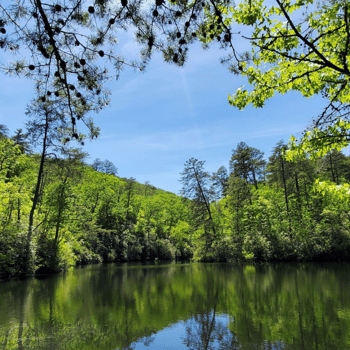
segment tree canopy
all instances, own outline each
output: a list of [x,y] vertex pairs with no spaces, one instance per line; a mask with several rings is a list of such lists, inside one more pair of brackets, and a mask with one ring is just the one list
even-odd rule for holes
[[[227,6],[228,0],[202,2],[198,0],[192,2],[171,0],[171,1],[158,0],[150,2],[141,0],[73,0],[69,2],[52,0],[45,2],[41,0],[23,1],[8,0],[0,5],[0,49],[17,55],[15,61],[5,64],[5,60],[0,63],[0,70],[6,73],[30,78],[34,80],[39,101],[43,103],[48,102],[71,123],[71,135],[76,139],[82,141],[76,129],[79,119],[92,131],[92,137],[97,135],[92,122],[86,115],[90,110],[99,111],[109,103],[109,92],[106,84],[109,79],[118,77],[122,69],[129,66],[140,70],[144,69],[153,52],[157,50],[162,52],[165,60],[180,65],[184,63],[190,43],[197,39],[199,30],[206,36],[206,13],[217,13],[217,22],[222,24],[223,18],[218,7]],[[118,33],[131,27],[135,30],[136,39],[141,45],[141,55],[139,63],[118,54]],[[229,42],[230,36],[225,36],[223,40]]]
[[[165,61],[183,66],[189,53],[189,46],[198,40],[207,48],[214,40],[231,53],[221,61],[226,64],[232,72],[247,78],[250,88],[240,87],[229,99],[230,104],[242,110],[251,103],[254,107],[263,107],[266,101],[278,93],[283,94],[290,91],[297,91],[307,98],[321,93],[328,104],[320,115],[315,116],[312,126],[315,134],[305,134],[299,145],[306,145],[304,150],[325,147],[325,151],[347,145],[349,139],[348,124],[350,93],[349,87],[350,69],[350,8],[346,0],[275,0],[271,2],[262,0],[245,0],[236,5],[231,0],[157,0],[149,2],[142,0],[73,0],[69,2],[51,0],[46,2],[41,0],[23,1],[8,0],[0,5],[0,49],[18,55],[12,63],[0,62],[0,70],[6,73],[34,79],[39,102],[48,103],[72,125],[69,129],[71,138],[83,142],[84,135],[77,131],[78,120],[87,126],[90,131],[90,137],[98,137],[98,132],[88,115],[88,111],[99,111],[109,103],[108,79],[119,77],[120,72],[127,66],[143,71],[154,51],[162,52]],[[140,43],[140,60],[136,62],[118,53],[118,34],[130,28],[134,31],[136,40]],[[252,50],[245,52],[241,49],[238,38],[249,41]],[[320,139],[317,130],[324,133]]]
[[304,97],[310,97],[316,94],[320,94],[329,100],[329,105],[319,118],[315,119],[315,126],[328,122],[332,122],[335,117],[347,115],[350,92],[348,83],[350,76],[349,66],[350,44],[350,36],[349,25],[350,9],[347,1],[328,1],[320,2],[312,0],[281,1],[275,0],[273,6],[268,6],[263,0],[253,1],[242,1],[236,8],[232,7],[223,11],[231,15],[229,21],[254,27],[251,37],[244,37],[252,43],[252,49],[250,54],[239,59],[238,66],[232,65],[231,69],[248,78],[248,82],[254,88],[249,92],[245,89],[239,89],[234,95],[229,98],[231,104],[241,109],[251,103],[256,107],[260,107],[277,92],[283,94],[289,91],[299,91]]
[[349,87],[350,71],[350,8],[348,2],[344,0],[328,0],[324,1],[310,0],[276,0],[271,3],[263,0],[245,0],[235,7],[227,7],[221,10],[227,17],[227,24],[237,24],[251,27],[252,31],[251,35],[241,34],[241,37],[251,42],[251,51],[238,56],[235,51],[223,61],[228,64],[231,71],[246,77],[251,89],[243,87],[237,89],[236,93],[229,97],[229,104],[243,110],[249,103],[255,107],[263,107],[266,101],[271,98],[277,93],[283,94],[290,91],[297,91],[307,98],[319,94],[328,102],[321,114],[314,116],[313,123],[309,129],[314,128],[313,132],[305,130],[304,137],[298,145],[306,151],[324,148],[323,155],[331,149],[338,149],[348,144],[349,138],[348,134],[350,91]]
[[[183,0],[159,0],[148,2],[141,0],[123,0],[119,1],[103,0],[48,1],[44,3],[40,0],[24,1],[9,0],[0,5],[0,49],[20,53],[20,58],[9,64],[1,63],[0,69],[6,73],[24,76],[34,79],[39,100],[43,102],[50,101],[60,113],[71,120],[71,134],[79,140],[79,135],[76,131],[77,120],[81,120],[90,130],[94,130],[92,121],[86,116],[89,110],[99,111],[109,103],[109,93],[106,83],[111,77],[118,77],[122,69],[128,66],[143,70],[154,51],[161,51],[166,61],[182,65],[187,58],[190,44],[199,39],[205,47],[215,40],[220,42],[222,48],[230,50],[231,54],[223,60],[232,72],[247,77],[251,90],[241,87],[229,99],[230,104],[243,110],[249,103],[258,108],[277,93],[283,94],[289,91],[297,91],[307,98],[320,93],[329,102],[324,111],[314,119],[314,127],[324,129],[336,122],[338,118],[347,119],[350,96],[349,84],[350,30],[350,9],[346,0],[275,0],[271,3],[261,0],[245,0],[236,5],[230,0],[187,1]],[[133,28],[136,40],[141,44],[140,61],[136,62],[118,54],[118,33],[129,28]],[[251,52],[242,52],[236,39],[238,35],[251,43]],[[248,25],[251,29],[251,35],[245,29]],[[95,130],[91,136],[99,134]]]

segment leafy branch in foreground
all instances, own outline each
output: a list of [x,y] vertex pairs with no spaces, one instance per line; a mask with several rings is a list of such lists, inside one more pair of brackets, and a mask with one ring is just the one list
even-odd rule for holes
[[229,97],[229,103],[234,106],[243,109],[250,103],[255,107],[262,107],[266,101],[278,93],[283,94],[290,91],[297,91],[307,98],[320,93],[329,103],[323,112],[314,120],[314,126],[321,128],[334,124],[340,116],[347,120],[349,112],[350,90],[349,82],[350,76],[350,7],[347,1],[329,1],[319,2],[312,0],[284,0],[275,0],[272,7],[262,0],[247,0],[241,2],[237,7],[233,6],[221,9],[230,25],[234,23],[252,27],[252,36],[241,36],[253,45],[250,54],[239,57],[238,62],[235,55],[225,61],[234,73],[247,77],[249,83],[252,87],[251,91],[242,87]]
[[[289,147],[285,152],[285,158],[289,161],[297,162],[308,158],[312,160],[316,160],[327,155],[331,156],[333,151],[339,151],[348,146],[350,142],[350,122],[339,119],[333,125],[329,125],[326,129],[314,128],[310,131],[305,132],[303,136],[299,141],[293,136],[291,138],[289,142]],[[324,195],[329,193],[337,198],[344,199],[350,199],[350,185],[347,183],[340,184],[329,181],[320,181],[320,179],[316,179],[314,186],[314,190]]]
[[326,129],[313,128],[311,131],[307,131],[299,141],[293,136],[291,138],[289,142],[289,148],[286,152],[286,158],[290,161],[295,161],[299,159],[305,159],[308,157],[313,160],[326,155],[333,150],[339,151],[349,145],[350,141],[350,122],[339,119],[333,125],[329,125]]

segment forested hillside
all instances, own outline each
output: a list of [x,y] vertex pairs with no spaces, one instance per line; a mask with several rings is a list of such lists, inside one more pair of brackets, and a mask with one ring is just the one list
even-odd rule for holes
[[[86,154],[62,144],[40,154],[31,153],[32,143],[20,130],[12,137],[6,136],[6,127],[2,126],[0,144],[0,272],[2,278],[39,272],[50,272],[63,270],[73,265],[99,262],[160,260],[167,259],[193,259],[203,261],[253,260],[257,261],[314,260],[344,260],[349,258],[350,245],[348,196],[342,195],[341,184],[350,182],[350,158],[337,150],[315,160],[306,159],[291,163],[285,159],[284,152],[287,146],[280,142],[276,145],[267,160],[262,152],[241,142],[232,152],[228,170],[223,166],[212,174],[205,171],[204,162],[193,158],[187,161],[179,179],[183,186],[181,196],[158,189],[149,184],[140,184],[134,179],[119,178],[112,162],[96,160],[92,166],[85,164]],[[315,187],[315,183],[334,184],[332,191],[322,191],[322,186]]]

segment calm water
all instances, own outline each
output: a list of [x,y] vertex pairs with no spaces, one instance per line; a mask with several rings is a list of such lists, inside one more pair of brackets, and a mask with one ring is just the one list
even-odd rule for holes
[[350,350],[350,263],[333,264],[276,264],[262,265],[208,264],[120,265],[113,264],[95,265],[72,270],[65,274],[40,279],[35,278],[19,281],[0,282],[0,349],[150,349],[180,350],[211,349],[277,350],[284,349]]

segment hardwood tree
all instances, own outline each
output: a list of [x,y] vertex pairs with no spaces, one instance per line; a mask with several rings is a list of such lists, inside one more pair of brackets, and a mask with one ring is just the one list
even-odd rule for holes
[[[332,149],[340,149],[348,145],[350,138],[349,111],[350,91],[349,87],[350,71],[350,6],[347,0],[327,0],[323,1],[311,0],[275,0],[271,2],[262,0],[244,0],[237,6],[228,6],[221,10],[226,17],[228,25],[248,26],[251,31],[239,31],[236,35],[252,44],[250,51],[239,54],[235,50],[227,57],[223,61],[233,73],[246,77],[251,89],[242,87],[229,97],[229,103],[242,110],[251,103],[254,107],[263,107],[266,101],[278,93],[283,94],[290,91],[298,91],[306,98],[319,94],[326,100],[326,107],[314,120],[309,129],[304,130],[302,139],[298,143],[294,137],[290,143],[301,153],[323,152],[322,156]],[[296,153],[290,153],[290,159],[296,159]]]
[[250,103],[257,107],[262,107],[267,99],[273,97],[276,92],[283,94],[292,90],[300,92],[306,98],[320,93],[324,97],[329,100],[329,104],[321,115],[314,121],[316,126],[327,125],[337,120],[338,116],[348,117],[348,103],[349,91],[348,80],[350,76],[349,65],[350,36],[349,23],[350,8],[347,1],[339,0],[327,0],[320,3],[313,0],[287,0],[283,1],[275,0],[271,3],[261,0],[248,0],[240,3],[237,7],[225,9],[231,16],[230,21],[252,27],[252,36],[241,35],[252,44],[252,49],[249,55],[240,57],[239,62],[231,66],[231,70],[248,78],[249,83],[253,88],[251,92],[245,89],[240,89],[230,99],[230,103],[242,109]]

